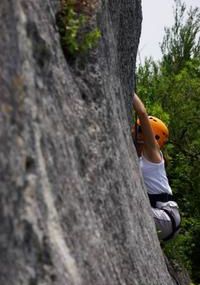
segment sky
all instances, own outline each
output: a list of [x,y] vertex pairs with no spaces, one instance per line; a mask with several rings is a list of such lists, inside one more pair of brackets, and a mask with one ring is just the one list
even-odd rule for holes
[[[161,52],[159,43],[161,43],[163,39],[164,33],[164,27],[171,27],[173,23],[174,18],[173,13],[174,0],[142,0],[142,12],[143,14],[142,29],[139,47],[138,52],[138,57],[137,59],[138,63],[143,63],[145,57],[152,56],[154,60],[159,60],[161,57]],[[200,7],[200,0],[185,0],[186,7]]]

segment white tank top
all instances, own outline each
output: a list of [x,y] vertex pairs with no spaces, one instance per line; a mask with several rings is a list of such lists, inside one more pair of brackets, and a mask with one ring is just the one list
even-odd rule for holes
[[140,167],[142,172],[145,185],[146,185],[148,194],[156,194],[167,193],[172,195],[172,191],[170,186],[168,180],[165,169],[164,160],[162,155],[162,161],[159,163],[153,163],[149,161],[143,156],[142,155],[139,159],[139,161]]

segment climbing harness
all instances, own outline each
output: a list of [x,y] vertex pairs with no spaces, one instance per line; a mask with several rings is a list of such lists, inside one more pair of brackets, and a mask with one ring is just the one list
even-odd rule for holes
[[156,203],[159,202],[163,202],[174,201],[174,200],[172,195],[167,193],[163,193],[159,194],[148,194],[148,195],[150,202],[151,206],[154,208],[156,208]]
[[169,217],[171,221],[172,225],[172,233],[170,233],[167,237],[163,239],[163,241],[167,241],[173,238],[178,231],[179,231],[180,227],[180,223],[177,225],[174,217],[169,210],[168,211],[165,207],[159,208],[156,206],[157,202],[160,202],[165,203],[170,201],[174,201],[174,199],[172,195],[167,193],[163,193],[161,194],[148,194],[148,195],[150,202],[150,203],[153,208],[157,208],[163,210]]

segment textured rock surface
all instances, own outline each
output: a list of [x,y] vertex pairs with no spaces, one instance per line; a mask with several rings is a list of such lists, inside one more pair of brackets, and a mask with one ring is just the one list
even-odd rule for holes
[[130,96],[134,83],[133,77],[137,49],[141,26],[141,4],[139,0],[103,1],[99,2],[96,20],[102,32],[102,38],[97,49],[83,60],[78,58],[73,66],[67,64],[61,49],[55,23],[55,14],[59,7],[59,2],[51,0],[0,0],[0,7],[0,111],[1,135],[0,154],[0,166],[1,172],[0,199],[0,285],[49,285],[53,284],[66,285],[112,285],[116,284],[147,285],[173,285],[174,281],[168,273],[150,213],[150,209],[138,168],[135,151],[131,140],[128,122],[130,118]]
[[184,268],[178,264],[177,263],[176,261],[168,260],[168,259],[165,255],[165,261],[169,272],[171,276],[174,280],[176,285],[189,285],[193,284],[188,273],[185,268]]

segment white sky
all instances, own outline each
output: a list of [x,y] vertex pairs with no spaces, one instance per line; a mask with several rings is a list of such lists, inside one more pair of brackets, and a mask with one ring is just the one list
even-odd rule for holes
[[[170,27],[173,23],[174,18],[173,13],[174,0],[142,0],[142,9],[143,17],[142,26],[142,30],[139,47],[138,52],[138,56],[137,61],[143,63],[146,56],[152,56],[154,60],[159,60],[161,56],[160,46],[159,43],[161,43],[164,35],[164,27]],[[200,7],[200,0],[184,0],[187,8],[191,7]]]

